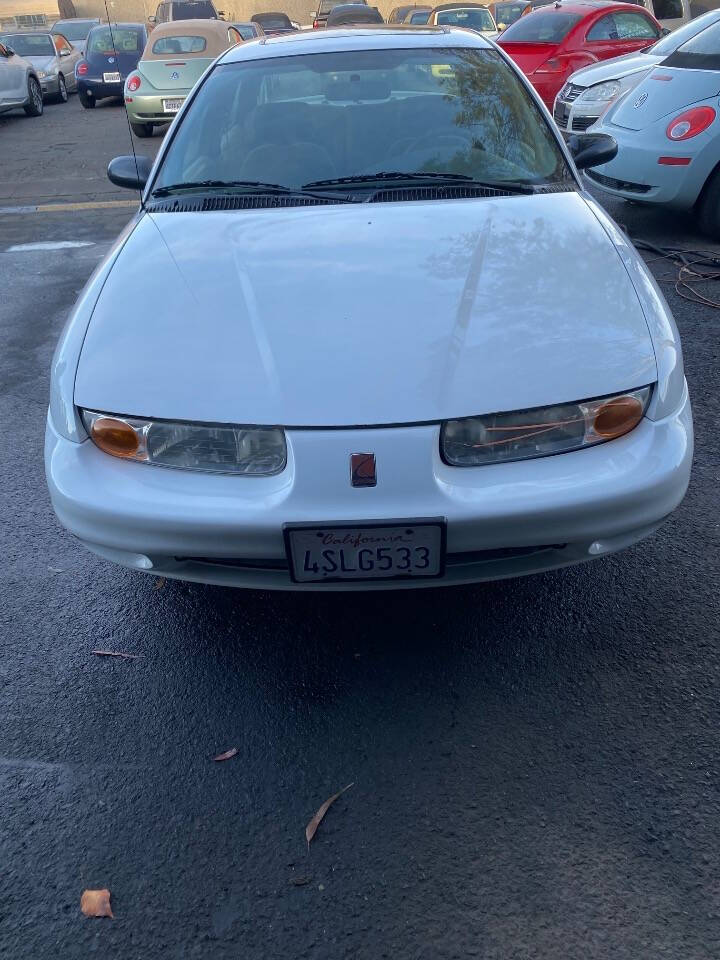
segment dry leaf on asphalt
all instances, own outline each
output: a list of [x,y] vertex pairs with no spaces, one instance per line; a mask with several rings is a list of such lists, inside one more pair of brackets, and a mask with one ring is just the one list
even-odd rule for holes
[[166,579],[161,577],[156,580],[154,587],[155,590],[159,590],[164,588],[166,584]]
[[108,917],[113,918],[113,915],[110,904],[110,891],[106,889],[98,890],[85,890],[82,895],[81,900],[81,910],[84,915],[88,917]]
[[345,792],[351,788],[355,783],[351,783],[325,801],[307,825],[305,833],[308,846],[309,846],[319,826],[331,805]]
[[224,761],[229,759],[235,756],[238,752],[237,748],[233,747],[225,752],[218,755],[214,757],[214,761]]
[[142,658],[142,655],[120,652],[101,650],[92,650],[93,655],[134,659]]
[[291,884],[298,887],[308,885],[312,881],[312,877],[308,876],[298,876],[290,879]]

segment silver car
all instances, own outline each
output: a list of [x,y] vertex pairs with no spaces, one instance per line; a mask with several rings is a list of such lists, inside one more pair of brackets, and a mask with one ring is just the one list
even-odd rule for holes
[[41,85],[35,69],[32,64],[15,53],[13,49],[0,41],[0,113],[19,108],[23,108],[28,116],[40,116],[43,111],[43,101]]
[[20,56],[29,61],[34,67],[40,83],[43,97],[50,98],[60,103],[67,103],[68,93],[76,91],[75,67],[81,59],[81,53],[63,35],[37,32],[17,32],[13,33],[0,34],[0,41],[9,46]]
[[668,34],[644,50],[586,66],[572,74],[556,98],[553,111],[555,122],[565,136],[587,130],[606,112],[614,101],[626,94],[644,80],[652,68],[663,61],[687,41],[720,20],[720,10],[712,10]]

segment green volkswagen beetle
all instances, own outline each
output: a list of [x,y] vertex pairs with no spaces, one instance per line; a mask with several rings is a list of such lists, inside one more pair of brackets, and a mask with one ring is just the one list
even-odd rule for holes
[[124,90],[125,104],[133,133],[139,137],[151,137],[155,127],[171,122],[196,82],[211,63],[227,49],[242,41],[242,36],[235,27],[221,20],[197,20],[193,19],[168,22],[153,29],[136,69],[126,78]]

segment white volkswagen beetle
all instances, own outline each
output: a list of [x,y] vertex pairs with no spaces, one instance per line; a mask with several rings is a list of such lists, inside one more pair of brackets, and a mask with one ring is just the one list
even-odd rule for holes
[[45,469],[59,520],[91,550],[122,565],[168,577],[247,586],[307,589],[388,588],[469,582],[549,569],[612,553],[653,532],[681,501],[688,483],[693,443],[691,414],[678,335],[667,305],[637,252],[582,187],[576,169],[613,156],[612,138],[571,138],[576,164],[526,80],[491,42],[466,30],[383,28],[294,34],[236,47],[219,58],[187,99],[155,162],[117,157],[108,170],[113,182],[144,188],[142,208],[85,288],[63,334],[53,363]]

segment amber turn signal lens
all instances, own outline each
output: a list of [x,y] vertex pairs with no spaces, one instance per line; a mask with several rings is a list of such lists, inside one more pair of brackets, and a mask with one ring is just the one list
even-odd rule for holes
[[642,418],[643,414],[643,406],[637,398],[632,396],[624,396],[611,399],[599,408],[594,419],[593,426],[596,434],[606,439],[611,439],[621,436],[635,428]]
[[139,445],[139,439],[134,429],[128,424],[123,421],[112,418],[101,418],[94,420],[91,431],[92,439],[99,448],[110,455],[128,458],[136,455]]

